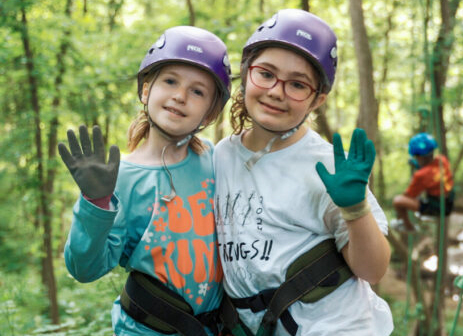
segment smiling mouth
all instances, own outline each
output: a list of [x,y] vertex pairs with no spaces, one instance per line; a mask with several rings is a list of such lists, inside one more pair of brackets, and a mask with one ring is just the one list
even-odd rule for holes
[[169,112],[178,116],[185,117],[186,115],[184,114],[179,110],[172,107],[164,107],[165,110],[169,111]]
[[282,109],[272,105],[266,104],[268,103],[260,102],[261,105],[270,110],[273,111],[281,113],[284,113],[288,111],[286,109]]

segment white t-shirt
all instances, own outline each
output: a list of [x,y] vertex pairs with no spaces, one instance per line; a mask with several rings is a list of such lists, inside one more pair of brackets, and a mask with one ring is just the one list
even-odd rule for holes
[[[231,298],[242,298],[252,296],[265,289],[278,287],[284,281],[287,268],[299,256],[324,240],[334,238],[339,251],[348,241],[348,231],[339,209],[332,201],[315,169],[316,162],[322,161],[330,172],[334,172],[333,146],[321,138],[316,132],[309,130],[302,139],[287,148],[266,154],[249,171],[243,164],[254,154],[242,145],[240,136],[231,136],[220,141],[214,152],[216,183],[215,205],[219,248],[224,274],[224,288]],[[353,276],[333,292],[315,303],[306,304],[299,301],[290,306],[289,311],[299,327],[296,335],[325,336],[373,336],[390,335],[393,329],[392,316],[387,303],[375,294],[367,282]],[[238,309],[241,319],[253,332],[257,331],[265,311],[254,313],[247,309]],[[381,231],[387,235],[387,220],[372,193],[368,190],[368,201]],[[289,335],[278,320],[276,335]]]

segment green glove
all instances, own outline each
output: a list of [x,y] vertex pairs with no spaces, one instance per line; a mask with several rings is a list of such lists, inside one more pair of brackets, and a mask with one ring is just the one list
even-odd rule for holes
[[375,150],[373,142],[367,139],[365,131],[358,128],[353,133],[350,147],[347,159],[346,159],[340,135],[336,133],[333,137],[333,144],[335,167],[335,174],[330,174],[321,162],[317,162],[316,169],[334,203],[338,206],[344,208],[353,206],[358,204],[365,200],[367,183],[375,160]]
[[111,146],[109,156],[109,160],[107,164],[105,162],[106,156],[102,134],[98,126],[93,126],[93,151],[88,131],[86,126],[82,125],[79,128],[80,138],[82,149],[81,148],[75,134],[72,130],[68,130],[67,135],[71,154],[64,143],[59,143],[58,148],[61,158],[66,165],[83,194],[92,199],[99,199],[110,195],[114,192],[118,171],[120,159],[120,152],[117,146]]

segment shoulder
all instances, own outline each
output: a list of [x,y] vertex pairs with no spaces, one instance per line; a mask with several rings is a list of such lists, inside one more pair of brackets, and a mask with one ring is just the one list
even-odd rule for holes
[[240,136],[236,135],[232,135],[226,137],[222,139],[216,144],[214,152],[214,156],[219,155],[233,151],[240,145]]
[[318,133],[314,131],[309,129],[306,135],[303,139],[305,149],[312,159],[316,161],[320,161],[324,163],[334,163],[333,149],[333,145],[326,140],[321,137]]

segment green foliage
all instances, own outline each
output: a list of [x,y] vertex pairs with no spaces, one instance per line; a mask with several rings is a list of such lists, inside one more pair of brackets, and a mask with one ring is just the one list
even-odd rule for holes
[[117,269],[95,282],[88,284],[81,284],[70,277],[65,268],[63,259],[59,259],[56,263],[57,281],[60,287],[60,312],[62,320],[60,326],[52,325],[47,315],[47,300],[43,293],[43,288],[40,284],[39,271],[35,268],[26,269],[20,274],[0,272],[2,291],[0,295],[0,335],[8,336],[19,335],[73,335],[77,336],[100,335],[108,335],[112,333],[110,312],[112,303],[119,294],[126,278],[125,272],[121,269]]
[[[60,258],[70,223],[72,205],[78,194],[78,190],[62,163],[47,151],[52,120],[58,120],[58,141],[65,141],[68,127],[76,130],[80,124],[100,124],[110,144],[117,144],[124,154],[127,128],[141,108],[136,91],[136,75],[141,59],[163,30],[174,25],[189,24],[191,18],[184,0],[153,1],[149,0],[110,1],[106,0],[87,1],[86,10],[83,1],[73,1],[69,18],[65,12],[66,0],[1,0],[0,5],[0,129],[2,136],[0,142],[0,290],[0,335],[110,335],[110,305],[118,293],[125,277],[119,270],[91,284],[79,284],[69,277]],[[422,1],[383,1],[363,0],[364,12],[374,64],[375,87],[379,105],[379,127],[386,199],[382,205],[389,213],[392,197],[404,190],[410,178],[407,148],[408,139],[421,127],[429,126],[417,110],[419,105],[429,106],[430,89],[423,50],[425,40]],[[338,37],[339,64],[334,88],[328,99],[326,114],[330,127],[344,138],[349,138],[356,124],[359,102],[357,61],[351,35],[348,0],[309,1],[311,10],[331,24]],[[301,6],[301,0],[230,1],[226,0],[193,0],[195,25],[211,30],[225,41],[229,49],[233,75],[238,75],[242,48],[248,37],[261,22],[280,8]],[[43,230],[37,223],[39,179],[36,136],[37,127],[42,131],[41,145],[45,180],[49,168],[57,168],[53,192],[48,195],[52,213],[53,240],[61,321],[61,327],[51,326],[46,295],[40,277]],[[461,89],[463,85],[463,35],[460,23],[454,31],[455,42],[451,57],[444,97],[444,115],[450,159],[453,164],[458,159],[463,143],[460,133],[463,121]],[[31,103],[31,90],[22,36],[22,8],[26,14],[30,46],[34,59],[34,76],[37,80],[39,117]],[[407,334],[401,325],[403,302],[390,299],[396,325],[395,335]],[[435,1],[427,36],[432,46],[439,24],[439,8]],[[209,127],[200,135],[214,140],[214,127]],[[457,185],[463,185],[463,168],[454,174]],[[225,134],[229,135],[228,104],[225,113]],[[64,73],[59,69],[60,60],[64,65]],[[456,19],[461,23],[461,12]]]

